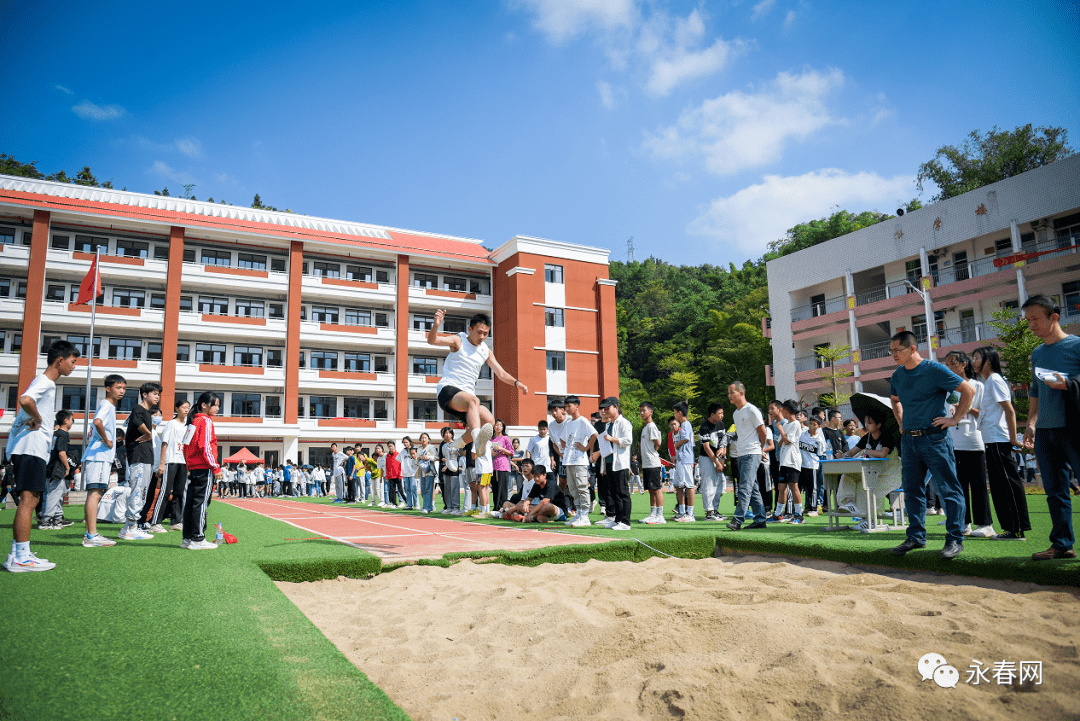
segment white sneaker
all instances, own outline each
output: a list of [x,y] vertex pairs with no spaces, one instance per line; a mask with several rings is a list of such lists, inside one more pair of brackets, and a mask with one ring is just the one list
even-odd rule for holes
[[183,539],[181,543],[181,548],[185,548],[185,549],[189,547],[191,543],[190,539]]
[[425,514],[423,515],[429,514],[429,511],[426,509],[422,510],[421,509],[421,514]]
[[567,519],[563,525],[570,526],[577,520],[581,517],[581,514],[575,513]]
[[37,557],[32,552],[27,558],[21,561],[17,561],[14,554],[9,554],[3,566],[8,572],[33,572],[46,571],[55,568],[56,564]]
[[610,530],[617,531],[624,531],[631,530],[631,526],[627,524],[623,523],[614,523],[610,528]]
[[606,516],[600,521],[595,524],[593,524],[599,527],[610,528],[616,524],[615,518],[610,516]]
[[647,516],[639,520],[639,523],[646,524],[651,524],[655,522],[656,515],[651,513]]
[[162,525],[158,524],[154,524],[149,528],[149,533],[153,534],[162,533],[167,533],[167,531]]
[[667,520],[661,515],[657,515],[659,516],[655,516],[651,522],[652,526],[653,525],[667,524]]
[[123,540],[144,540],[154,537],[151,535],[145,533],[136,527],[121,530],[118,535],[118,539]]
[[491,424],[485,423],[480,429],[475,440],[474,449],[477,457],[483,456],[487,450],[487,445],[493,435],[493,428]]
[[187,547],[190,550],[212,550],[218,548],[217,544],[204,539],[203,541],[191,541]]
[[448,515],[452,514],[452,510],[444,508],[440,513],[442,515]]
[[993,538],[996,534],[996,533],[992,525],[988,525],[984,526],[980,526],[971,531],[970,536],[974,537],[989,538]]
[[171,524],[169,531],[182,531],[183,529],[183,524],[181,523]]
[[852,527],[854,531],[855,530],[862,532],[869,532],[869,528],[870,528],[868,520],[863,520],[856,525]]
[[860,513],[859,509],[852,503],[847,503],[840,506],[838,510],[845,513],[857,514]]
[[106,547],[116,545],[116,541],[109,539],[98,533],[89,537],[84,534],[82,541],[82,545],[85,547]]
[[463,515],[464,515],[464,511],[460,509],[455,509],[450,512],[450,516],[451,515],[459,517]]
[[494,511],[494,510],[488,513],[489,517],[499,519],[503,518],[502,517],[502,513],[499,511]]
[[588,527],[592,525],[592,524],[588,517],[583,515],[578,517],[568,524],[572,527]]

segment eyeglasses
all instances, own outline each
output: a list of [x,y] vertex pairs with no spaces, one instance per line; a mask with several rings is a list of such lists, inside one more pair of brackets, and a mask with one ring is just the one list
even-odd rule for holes
[[903,353],[903,352],[911,349],[907,348],[890,348],[890,354],[895,356],[896,355]]

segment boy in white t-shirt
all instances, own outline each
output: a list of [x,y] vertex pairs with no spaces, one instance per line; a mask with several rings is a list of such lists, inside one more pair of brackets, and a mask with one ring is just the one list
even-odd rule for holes
[[477,501],[473,509],[464,515],[469,516],[487,516],[491,514],[490,499],[491,482],[493,474],[493,467],[491,455],[491,444],[486,444],[484,454],[477,454],[475,450],[477,444],[473,443],[471,452],[475,463],[475,473],[476,481],[473,485],[473,496]]
[[[820,464],[820,457],[825,455],[826,449],[824,436],[820,432],[820,420],[815,416],[810,416],[807,421],[807,427],[803,432],[799,441],[799,447],[801,454],[801,466],[799,480],[799,489],[805,497],[813,498],[817,472]],[[794,516],[791,522],[797,524],[803,523],[803,509],[801,498],[797,497],[794,506]]]
[[67,341],[55,341],[47,352],[47,369],[36,377],[18,399],[18,412],[9,432],[6,454],[13,468],[15,482],[12,493],[19,501],[13,524],[13,539],[11,551],[3,565],[9,572],[33,572],[50,570],[57,565],[33,554],[30,549],[30,535],[33,513],[45,488],[46,480],[46,466],[50,456],[55,414],[56,380],[72,373],[80,353],[74,345]]
[[[779,406],[781,429],[778,454],[780,471],[780,477],[777,482],[777,504],[775,513],[767,522],[788,522],[795,516],[787,513],[786,508],[789,496],[797,508],[802,509],[802,498],[799,487],[802,464],[799,443],[803,433],[803,428],[797,418],[798,408],[795,401],[789,400]],[[770,412],[777,407],[772,405]]]
[[679,429],[673,440],[676,452],[674,480],[672,484],[676,493],[677,506],[674,520],[682,522],[684,518],[689,521],[694,521],[694,495],[695,481],[693,469],[694,465],[694,433],[693,428],[687,417],[689,410],[687,402],[680,401],[673,406],[674,418],[679,425]]
[[532,438],[529,442],[526,449],[526,457],[533,461],[534,466],[538,465],[550,470],[551,466],[551,461],[550,440],[548,436],[549,430],[549,426],[547,420],[540,420],[537,425],[537,435]]
[[651,402],[645,401],[639,405],[639,412],[644,424],[640,437],[640,448],[641,469],[644,485],[650,496],[650,514],[639,522],[651,525],[658,524],[666,524],[667,520],[663,517],[664,503],[662,485],[663,481],[659,451],[662,441],[662,436],[653,419],[655,408]]

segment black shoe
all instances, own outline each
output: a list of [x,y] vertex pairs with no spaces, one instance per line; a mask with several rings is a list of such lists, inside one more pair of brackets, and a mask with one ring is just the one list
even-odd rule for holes
[[756,521],[747,527],[748,530],[759,529],[768,527],[766,521]]
[[737,531],[741,530],[742,523],[739,521],[734,519],[727,524],[727,528],[733,531]]
[[1026,540],[1022,532],[1017,533],[1010,531],[1006,531],[993,537],[996,540]]
[[963,550],[963,544],[956,541],[947,541],[941,553],[941,557],[945,559],[952,559],[959,555]]
[[54,524],[61,528],[65,528],[69,526],[74,525],[74,521],[69,520],[61,516],[59,517],[54,517]]
[[892,553],[901,556],[912,550],[924,548],[926,544],[920,543],[910,539],[906,539],[903,543],[891,549]]

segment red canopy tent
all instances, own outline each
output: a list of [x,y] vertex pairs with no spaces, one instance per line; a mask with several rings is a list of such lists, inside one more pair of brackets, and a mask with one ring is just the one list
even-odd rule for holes
[[244,463],[248,464],[257,463],[263,463],[262,459],[255,455],[244,446],[239,452],[229,457],[224,459],[223,463]]

